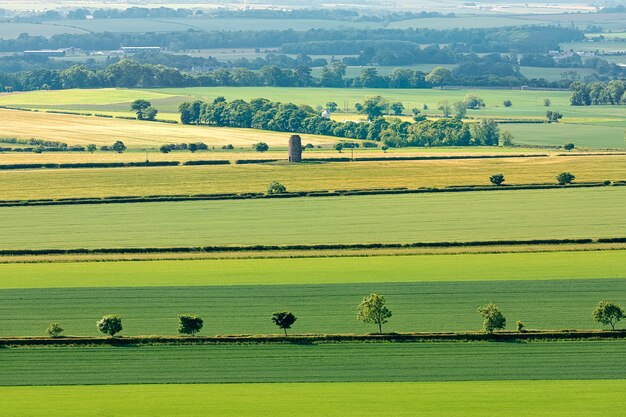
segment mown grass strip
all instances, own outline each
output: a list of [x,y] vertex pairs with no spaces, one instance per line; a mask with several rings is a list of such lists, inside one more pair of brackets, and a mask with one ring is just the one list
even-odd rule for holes
[[7,220],[0,223],[0,250],[77,249],[212,246],[273,246],[378,244],[424,242],[514,241],[609,238],[625,237],[626,219],[623,214],[626,197],[626,187],[587,188],[550,190],[526,190],[504,193],[484,192],[401,195],[347,196],[342,198],[288,199],[168,202],[137,204],[80,205],[0,208],[0,217]]
[[87,415],[126,415],[130,413],[135,417],[152,417],[157,414],[162,417],[205,417],[208,409],[213,417],[361,417],[365,415],[375,417],[413,417],[417,415],[447,417],[483,417],[496,411],[500,417],[546,417],[585,417],[595,415],[607,417],[621,417],[626,406],[626,379],[605,380],[563,380],[485,381],[386,383],[382,382],[348,383],[196,384],[141,385],[57,386],[6,387],[0,388],[0,401],[6,414],[15,417],[48,417],[53,410],[61,410],[64,417],[83,417]]
[[94,347],[23,347],[2,349],[2,372],[0,376],[0,385],[76,385],[109,384],[286,382],[391,382],[562,379],[620,379],[626,374],[626,362],[622,361],[626,340],[568,341],[517,343],[491,343],[485,342],[463,343],[352,343],[309,345],[214,345],[119,347],[104,346]]

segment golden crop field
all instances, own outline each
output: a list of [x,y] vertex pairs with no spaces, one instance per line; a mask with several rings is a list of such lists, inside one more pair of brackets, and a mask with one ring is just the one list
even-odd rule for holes
[[[272,132],[246,129],[180,125],[132,120],[58,114],[0,109],[0,137],[27,139],[32,138],[65,142],[70,145],[79,144],[111,145],[119,139],[129,147],[140,148],[158,148],[161,144],[174,143],[203,142],[209,145],[221,146],[229,144],[248,147],[257,142],[266,142],[270,146],[286,146],[289,133]],[[305,143],[320,144],[329,144],[337,142],[337,138],[313,135],[301,135]]]
[[600,156],[559,156],[532,158],[404,161],[288,164],[278,163],[235,165],[155,167],[141,168],[108,168],[1,171],[0,199],[9,200],[52,198],[188,194],[240,192],[265,192],[270,181],[278,180],[291,191],[352,189],[367,189],[383,187],[436,187],[477,184],[488,185],[490,176],[497,173],[504,173],[507,184],[555,183],[555,175],[568,170],[576,175],[576,181],[626,180],[626,155]]

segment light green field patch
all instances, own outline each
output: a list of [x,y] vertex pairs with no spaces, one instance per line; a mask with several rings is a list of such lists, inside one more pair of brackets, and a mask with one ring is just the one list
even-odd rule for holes
[[42,90],[23,93],[19,92],[0,94],[0,105],[9,106],[35,107],[40,106],[57,106],[94,104],[107,105],[133,101],[137,99],[144,99],[149,100],[162,99],[174,96],[167,93],[152,91],[124,89],[105,88],[103,89],[78,89],[47,91]]
[[392,413],[396,417],[432,416],[447,417],[483,417],[497,410],[500,417],[518,417],[522,415],[529,417],[586,417],[593,416],[620,417],[626,405],[626,380],[597,380],[569,381],[494,381],[403,383],[343,383],[163,385],[13,387],[0,389],[0,400],[6,414],[15,417],[48,417],[56,409],[66,417],[131,415],[135,417],[172,416],[205,417],[208,409],[213,417],[317,417],[321,416],[352,417],[372,416],[387,417]]
[[624,264],[626,250],[609,251],[481,254],[390,256],[322,258],[233,259],[201,260],[168,260],[133,262],[95,262],[4,264],[0,268],[0,288],[111,287],[233,285],[328,284],[379,282],[464,281],[626,278]]

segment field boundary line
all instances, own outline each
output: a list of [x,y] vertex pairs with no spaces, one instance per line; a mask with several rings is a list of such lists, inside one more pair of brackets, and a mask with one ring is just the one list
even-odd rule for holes
[[87,197],[48,199],[18,200],[0,200],[0,207],[33,206],[113,204],[163,202],[237,200],[256,199],[278,199],[312,197],[332,197],[378,195],[444,193],[459,192],[498,191],[541,190],[602,187],[611,186],[626,186],[626,180],[613,181],[576,183],[564,185],[554,184],[532,184],[492,186],[470,185],[411,189],[402,187],[396,188],[384,188],[337,190],[317,190],[293,192],[287,192],[278,194],[256,193],[233,193],[173,195],[123,196],[116,196],[95,198]]
[[513,342],[539,340],[544,341],[559,340],[574,341],[579,340],[622,339],[626,338],[626,330],[587,330],[566,329],[541,331],[531,330],[522,332],[508,331],[500,331],[490,334],[482,332],[452,332],[357,334],[296,334],[287,336],[270,334],[250,335],[187,336],[133,336],[99,337],[70,336],[53,338],[49,337],[0,337],[0,346],[73,346],[106,345],[121,346],[125,345],[218,344],[309,344],[332,343],[369,342],[471,342],[476,341],[499,342]]
[[170,253],[230,252],[271,251],[308,250],[373,249],[387,248],[391,249],[404,248],[425,248],[491,246],[542,245],[607,243],[626,243],[626,237],[592,239],[588,238],[576,239],[551,239],[517,240],[471,241],[393,243],[358,243],[350,244],[272,245],[220,246],[159,247],[96,248],[89,249],[85,248],[61,249],[6,249],[0,250],[0,256],[33,255],[58,255],[81,254],[115,254]]

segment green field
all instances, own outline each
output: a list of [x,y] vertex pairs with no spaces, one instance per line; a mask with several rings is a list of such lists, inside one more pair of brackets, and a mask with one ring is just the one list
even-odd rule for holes
[[6,238],[0,243],[0,249],[136,247],[157,247],[207,245],[248,245],[255,244],[278,245],[337,243],[504,240],[621,237],[626,233],[626,220],[622,214],[626,198],[626,190],[623,186],[602,188],[453,193],[408,195],[386,195],[268,200],[195,201],[157,203],[23,207],[0,208],[0,217],[11,220],[0,225],[0,234]]
[[[108,196],[194,194],[234,192],[265,192],[269,183],[277,178],[291,191],[303,191],[348,189],[441,187],[457,185],[490,185],[489,177],[498,171],[505,175],[507,184],[554,183],[556,174],[563,172],[573,172],[579,181],[626,180],[626,155],[604,156],[454,160],[363,162],[354,163],[258,164],[203,166],[96,169],[17,170],[3,171],[0,183],[0,200],[26,200],[48,198],[102,197]],[[88,162],[144,161],[146,154],[137,152],[124,154],[100,153],[82,155],[53,153],[43,154],[0,154],[1,163],[73,162],[77,160]],[[150,160],[226,159],[251,158],[257,157],[257,153],[212,153],[150,154]],[[326,152],[306,152],[305,157],[332,157],[339,154]],[[385,156],[380,150],[369,152],[358,150],[354,156]],[[286,159],[286,151],[280,151],[267,156]],[[497,149],[483,150],[472,147],[467,151],[501,152]],[[524,150],[504,148],[504,152],[529,152]],[[464,150],[456,149],[442,154],[464,153]],[[402,150],[419,154],[418,149]],[[404,153],[388,152],[389,157]]]
[[377,283],[446,282],[553,280],[626,278],[626,271],[623,267],[624,250],[605,251],[563,251],[559,252],[396,256],[248,259],[182,260],[108,262],[26,263],[1,264],[0,273],[0,289],[11,289],[136,287],[262,285],[305,285]]
[[162,417],[182,416],[193,417],[205,417],[208,409],[216,417],[317,417],[321,415],[336,417],[388,416],[391,410],[396,417],[432,416],[447,417],[483,417],[498,409],[498,417],[517,417],[521,415],[531,417],[587,417],[593,415],[621,417],[625,404],[626,380],[608,380],[560,381],[488,381],[389,383],[372,382],[368,383],[230,384],[87,386],[62,387],[58,386],[18,387],[0,387],[0,399],[7,414],[16,417],[41,417],[50,415],[50,410],[63,410],[63,416],[70,417],[124,415],[130,412],[137,417],[153,417],[156,409]]
[[[626,341],[539,342],[515,344],[501,343],[430,343],[416,344],[354,343],[307,345],[262,345],[103,347],[67,347],[9,348],[2,351],[3,371],[0,375],[0,385],[67,385],[163,383],[318,382],[394,382],[559,379],[621,379],[626,371],[626,365],[622,359]],[[42,368],[41,364],[56,364]]]
[[570,142],[581,148],[597,148],[626,149],[625,128],[626,124],[620,127],[608,125],[602,126],[590,124],[571,124],[559,123],[557,124],[502,124],[501,129],[510,131],[514,136],[516,142],[521,143],[535,145],[553,144],[560,145]]

